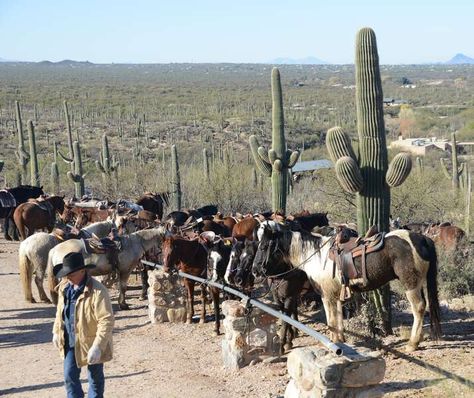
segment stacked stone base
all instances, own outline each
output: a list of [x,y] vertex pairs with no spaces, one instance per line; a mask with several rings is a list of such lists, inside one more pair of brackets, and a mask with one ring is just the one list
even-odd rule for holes
[[185,322],[187,313],[184,292],[177,274],[168,274],[161,270],[152,270],[148,272],[148,277],[149,289],[148,287],[149,316],[151,323],[173,322],[178,323]]
[[357,348],[357,353],[339,356],[323,348],[306,347],[293,350],[288,357],[288,372],[291,378],[285,392],[285,398],[374,398],[384,395],[379,387],[379,383],[383,380],[385,372],[385,362],[379,353],[370,351],[362,348]]
[[231,369],[238,369],[250,364],[266,360],[270,361],[279,356],[281,347],[280,339],[277,334],[278,328],[277,323],[278,319],[268,314],[257,308],[253,308],[251,312],[247,316],[245,305],[239,301],[233,300],[228,300],[223,302],[222,307],[222,311],[225,317],[223,323],[225,334],[222,344],[222,351],[224,366]]

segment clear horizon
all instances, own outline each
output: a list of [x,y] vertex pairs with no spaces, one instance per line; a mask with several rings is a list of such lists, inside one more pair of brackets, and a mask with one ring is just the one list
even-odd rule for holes
[[264,0],[258,1],[245,0],[226,4],[213,0],[167,2],[147,0],[136,0],[133,4],[124,0],[83,0],[79,2],[52,0],[37,2],[25,0],[0,0],[0,58],[8,60],[37,62],[45,60],[56,62],[67,59],[100,63],[269,63],[278,58],[300,59],[314,57],[331,64],[353,64],[354,41],[357,29],[369,25],[376,33],[381,64],[421,64],[446,62],[458,53],[474,58],[474,46],[471,39],[474,35],[474,27],[471,21],[474,9],[472,2],[457,0],[435,4],[425,0],[410,1],[400,0],[395,4],[383,5],[373,0],[360,0],[356,5],[349,1],[337,1],[330,4],[316,0],[295,0],[290,2]]

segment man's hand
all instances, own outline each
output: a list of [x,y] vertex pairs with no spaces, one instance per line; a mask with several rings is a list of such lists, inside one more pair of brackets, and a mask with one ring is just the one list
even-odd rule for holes
[[55,333],[53,333],[53,337],[52,342],[55,347],[59,350],[63,348],[62,347],[60,342],[59,335]]
[[95,364],[99,363],[101,355],[101,351],[98,345],[93,345],[92,346],[88,352],[88,354],[87,358],[88,364]]

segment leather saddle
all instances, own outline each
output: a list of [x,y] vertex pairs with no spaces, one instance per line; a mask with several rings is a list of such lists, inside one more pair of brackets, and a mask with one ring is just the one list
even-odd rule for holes
[[[366,255],[370,253],[379,251],[383,248],[385,239],[385,232],[378,232],[377,226],[371,226],[364,237],[358,237],[354,230],[342,227],[337,233],[334,243],[329,252],[329,258],[334,262],[335,266],[333,272],[335,277],[336,268],[339,270],[343,287],[341,291],[340,300],[343,301],[351,297],[350,288],[351,285],[361,285],[365,288],[368,284],[366,268]],[[361,257],[361,268],[359,271],[355,266],[354,259]]]

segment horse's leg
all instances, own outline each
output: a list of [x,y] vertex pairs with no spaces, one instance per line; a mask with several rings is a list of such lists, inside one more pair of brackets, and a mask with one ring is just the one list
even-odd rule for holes
[[47,303],[51,303],[50,299],[48,297],[45,292],[43,285],[44,277],[44,271],[41,269],[37,269],[35,272],[35,282],[39,293],[40,299],[43,302]]
[[126,302],[125,296],[127,288],[127,284],[130,273],[131,272],[126,272],[123,274],[119,274],[119,299],[118,297],[119,308],[122,310],[129,310],[130,308],[128,304]]
[[14,221],[17,228],[19,232],[21,240],[25,240],[27,236],[26,233],[26,227],[23,219],[22,214],[17,214],[17,217],[14,217]]
[[336,334],[337,332],[337,340],[340,342],[345,342],[344,332],[343,321],[343,308],[342,301],[338,300],[337,299],[336,323],[337,329]]
[[184,283],[187,293],[187,319],[186,323],[191,324],[192,322],[192,318],[194,314],[194,282],[185,278],[184,279]]
[[217,337],[220,333],[220,307],[219,309],[220,299],[219,294],[220,294],[219,290],[216,288],[211,287],[211,289],[213,300],[215,319],[215,330],[214,330]]
[[148,276],[147,271],[148,273],[148,266],[144,264],[140,272],[140,273],[142,284],[142,290],[140,298],[140,300],[146,300],[147,298],[147,291],[149,286],[148,281]]
[[200,319],[200,323],[203,324],[205,323],[206,317],[206,306],[205,308],[206,302],[206,286],[202,284],[201,285],[201,291],[202,309]]
[[422,338],[422,333],[423,317],[425,312],[426,306],[426,302],[422,294],[422,289],[420,288],[410,290],[406,291],[406,295],[410,303],[414,319],[410,339],[407,345],[406,350],[407,352],[411,352],[416,350]]
[[327,324],[330,330],[330,339],[334,342],[338,342],[337,327],[337,309],[336,298],[332,298],[322,297],[322,299],[325,311]]
[[19,267],[20,277],[23,287],[26,302],[34,303],[36,302],[33,297],[31,284],[32,284],[33,271],[31,262],[25,254],[20,252],[19,259]]

